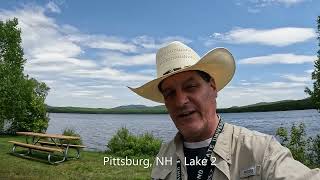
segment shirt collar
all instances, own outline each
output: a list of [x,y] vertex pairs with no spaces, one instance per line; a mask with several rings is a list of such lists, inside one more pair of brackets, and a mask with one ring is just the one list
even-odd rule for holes
[[212,139],[212,136],[211,138],[198,142],[182,142],[184,143],[184,147],[186,148],[193,149],[201,148],[209,146],[210,143]]
[[231,125],[225,122],[223,130],[218,137],[217,142],[213,151],[223,159],[230,164],[232,164],[231,159],[231,145],[232,141],[233,129]]
[[[227,123],[225,123],[222,131],[219,135],[214,149],[213,152],[218,155],[223,159],[229,164],[232,164],[231,159],[231,145],[232,141],[233,129],[231,125]],[[183,158],[184,158],[183,147],[183,139],[182,135],[178,132],[175,137],[174,140],[176,147],[176,152],[178,157]]]
[[[231,149],[232,137],[234,132],[232,125],[225,123],[224,126],[223,130],[218,137],[217,142],[213,151],[214,152],[213,156],[216,156],[216,168],[220,170],[227,178],[228,179],[230,179],[230,174],[229,167],[231,163],[232,165],[231,156]],[[183,143],[183,139],[182,135],[178,132],[175,137],[174,140],[175,147],[176,152],[175,152],[177,157],[181,159],[184,159]],[[182,165],[183,171],[187,172],[186,171],[186,168],[184,162],[185,161],[182,161],[183,167]]]

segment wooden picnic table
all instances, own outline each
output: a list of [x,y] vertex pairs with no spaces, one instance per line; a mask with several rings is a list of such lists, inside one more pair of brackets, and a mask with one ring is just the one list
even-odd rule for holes
[[[32,150],[35,150],[48,152],[48,162],[52,164],[55,164],[60,163],[64,161],[68,158],[68,152],[69,148],[73,148],[77,150],[77,154],[76,158],[78,159],[80,156],[80,149],[85,147],[86,146],[71,144],[72,139],[73,140],[80,140],[80,137],[74,136],[67,136],[59,134],[36,133],[34,133],[36,132],[16,132],[16,134],[26,136],[26,143],[19,142],[15,141],[9,141],[9,142],[14,144],[13,149],[12,148],[13,153],[23,156],[29,155],[32,154]],[[55,152],[60,153],[62,153],[63,157],[63,159],[58,161],[53,162],[51,161],[51,157]],[[16,147],[16,146],[25,147],[23,148],[28,148],[28,153],[24,154],[15,153]],[[30,136],[32,138],[31,143],[29,140]],[[46,140],[48,139],[52,140],[50,141]],[[52,147],[47,147],[50,146]]]
[[16,134],[20,135],[31,136],[35,137],[48,138],[60,139],[67,140],[78,140],[81,138],[77,136],[68,136],[57,134],[51,134],[43,133],[27,132],[16,132]]

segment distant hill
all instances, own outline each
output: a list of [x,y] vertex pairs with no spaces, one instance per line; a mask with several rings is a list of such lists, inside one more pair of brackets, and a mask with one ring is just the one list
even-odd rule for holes
[[280,111],[295,110],[314,109],[315,109],[315,107],[312,103],[310,98],[305,98],[307,99],[297,100],[285,100],[274,102],[263,102],[245,106],[240,107],[236,107],[220,109],[216,110],[219,112],[226,113],[251,112],[257,112],[276,111]]
[[[47,106],[47,111],[53,113],[73,113],[106,114],[166,114],[167,111],[164,105],[150,107],[142,105],[126,105],[108,109],[104,108],[95,108],[73,107],[57,107]],[[220,113],[227,113],[250,112],[256,112],[277,111],[298,110],[311,109],[315,109],[315,107],[312,103],[310,98],[299,100],[286,100],[274,102],[262,102],[250,105],[238,107],[224,108],[216,110]]]
[[47,106],[47,111],[53,113],[74,113],[93,114],[163,114],[167,113],[165,107],[161,107],[157,106],[153,107],[149,107],[142,105],[130,105],[128,106],[121,106],[113,108],[108,109],[106,108],[93,108],[73,107],[59,107]]
[[149,106],[141,105],[126,105],[124,106],[120,106],[113,108],[110,109],[139,109],[146,108]]

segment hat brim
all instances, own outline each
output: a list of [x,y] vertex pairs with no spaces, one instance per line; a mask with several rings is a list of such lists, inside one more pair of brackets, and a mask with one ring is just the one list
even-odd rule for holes
[[160,103],[164,103],[163,94],[159,91],[158,86],[161,81],[172,75],[186,71],[196,70],[203,71],[207,73],[214,78],[216,85],[217,91],[219,91],[225,87],[231,80],[235,72],[235,61],[231,53],[227,49],[223,48],[215,48],[206,54],[195,64],[189,67],[170,73],[158,78],[151,81],[137,88],[127,87],[137,94],[147,99]]

